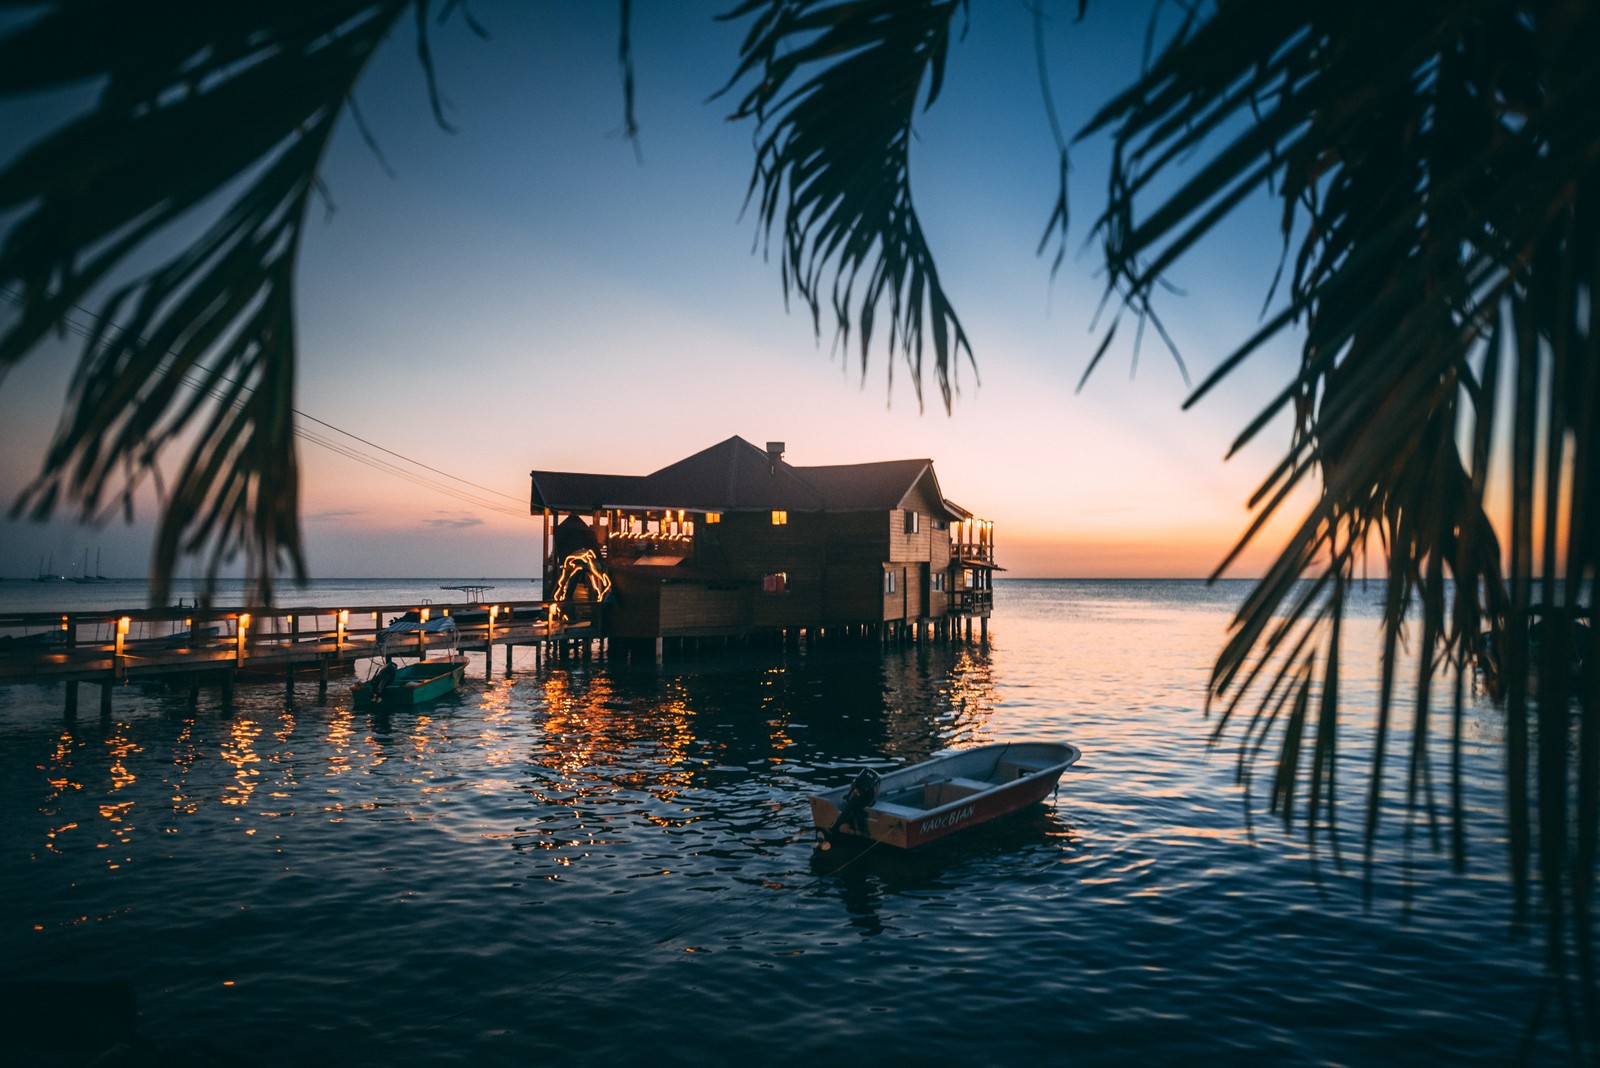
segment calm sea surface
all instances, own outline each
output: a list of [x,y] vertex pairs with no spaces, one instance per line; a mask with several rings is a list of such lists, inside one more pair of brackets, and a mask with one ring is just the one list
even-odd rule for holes
[[[535,1064],[576,1057],[589,1064],[817,1064],[854,1056],[882,1064],[1499,1064],[1515,1059],[1542,986],[1539,945],[1511,928],[1497,784],[1502,718],[1486,704],[1470,708],[1464,730],[1472,859],[1458,875],[1393,808],[1385,814],[1372,906],[1364,906],[1358,843],[1360,742],[1376,680],[1370,632],[1377,593],[1362,595],[1347,664],[1346,870],[1260,812],[1251,837],[1229,747],[1208,751],[1202,707],[1208,669],[1244,583],[1002,581],[988,645],[722,655],[641,668],[577,663],[539,669],[523,650],[510,678],[476,658],[462,693],[430,708],[381,716],[352,711],[346,678],[320,704],[311,679],[286,703],[281,682],[238,689],[231,715],[204,689],[195,709],[184,692],[125,686],[104,720],[91,696],[68,724],[61,686],[0,687],[0,980],[128,978],[138,993],[141,1033],[168,1051],[200,1051],[230,1064]],[[805,795],[879,767],[994,740],[1067,739],[1084,752],[1048,806],[917,854],[813,855]],[[282,601],[320,605],[451,598],[434,580],[323,582]],[[5,581],[0,610],[57,606],[65,595],[110,608],[143,604],[138,584],[64,588]],[[507,600],[537,593],[525,580],[489,580]],[[1533,1060],[1563,1056],[1557,1035],[1541,1035]]]

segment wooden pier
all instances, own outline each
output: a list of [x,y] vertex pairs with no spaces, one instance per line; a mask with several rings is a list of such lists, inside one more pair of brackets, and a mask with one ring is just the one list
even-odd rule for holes
[[[226,705],[239,678],[281,678],[290,693],[301,674],[315,672],[323,696],[331,674],[364,659],[382,655],[379,633],[395,620],[455,618],[460,650],[485,654],[485,670],[492,675],[495,648],[504,648],[505,673],[511,673],[513,648],[533,646],[536,660],[604,654],[605,636],[593,619],[568,619],[549,601],[516,601],[491,604],[480,603],[321,607],[176,608],[110,612],[0,614],[0,684],[66,682],[67,714],[76,713],[79,683],[99,684],[101,711],[109,711],[113,688],[129,681],[174,676],[187,679],[193,693],[203,685],[220,686]],[[388,650],[397,656],[416,656],[450,641],[442,636],[414,634],[389,641]]]

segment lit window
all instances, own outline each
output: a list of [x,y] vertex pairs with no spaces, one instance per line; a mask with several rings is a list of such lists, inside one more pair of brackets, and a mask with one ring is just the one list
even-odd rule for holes
[[782,572],[764,575],[762,581],[762,592],[769,594],[779,594],[787,592],[787,572]]
[[773,526],[782,525],[786,525],[788,521],[788,515],[786,510],[773,510],[771,513],[771,522]]
[[707,512],[705,515],[705,522],[708,524],[716,524],[722,522],[722,514],[719,512]]
[[919,531],[920,517],[919,513],[915,511],[909,511],[905,513],[905,524],[904,529],[906,534],[914,534]]

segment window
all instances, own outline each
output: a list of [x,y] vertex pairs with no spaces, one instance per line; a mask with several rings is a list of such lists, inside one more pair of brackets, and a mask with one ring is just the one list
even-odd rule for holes
[[896,571],[885,571],[884,590],[885,594],[893,594],[896,589]]
[[773,510],[771,513],[771,523],[775,526],[788,524],[788,516],[786,510]]
[[905,522],[904,529],[905,533],[910,534],[918,533],[920,525],[920,514],[915,511],[907,511],[905,514]]
[[945,588],[945,574],[942,572],[936,572],[931,577],[931,586],[934,591],[943,591]]
[[708,524],[719,524],[722,520],[722,514],[719,512],[707,512],[705,515],[705,522]]
[[787,572],[778,572],[764,575],[762,579],[762,592],[768,594],[781,594],[787,592]]

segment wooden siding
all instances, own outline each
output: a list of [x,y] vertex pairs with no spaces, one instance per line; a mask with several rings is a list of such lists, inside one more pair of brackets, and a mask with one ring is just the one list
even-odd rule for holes
[[658,582],[635,574],[625,569],[616,569],[611,573],[613,588],[606,611],[605,628],[607,633],[618,637],[633,638],[656,637],[660,634],[662,585]]
[[666,635],[687,634],[706,635],[739,633],[748,627],[752,614],[752,598],[761,594],[749,583],[707,583],[673,582],[660,587],[659,634]]

